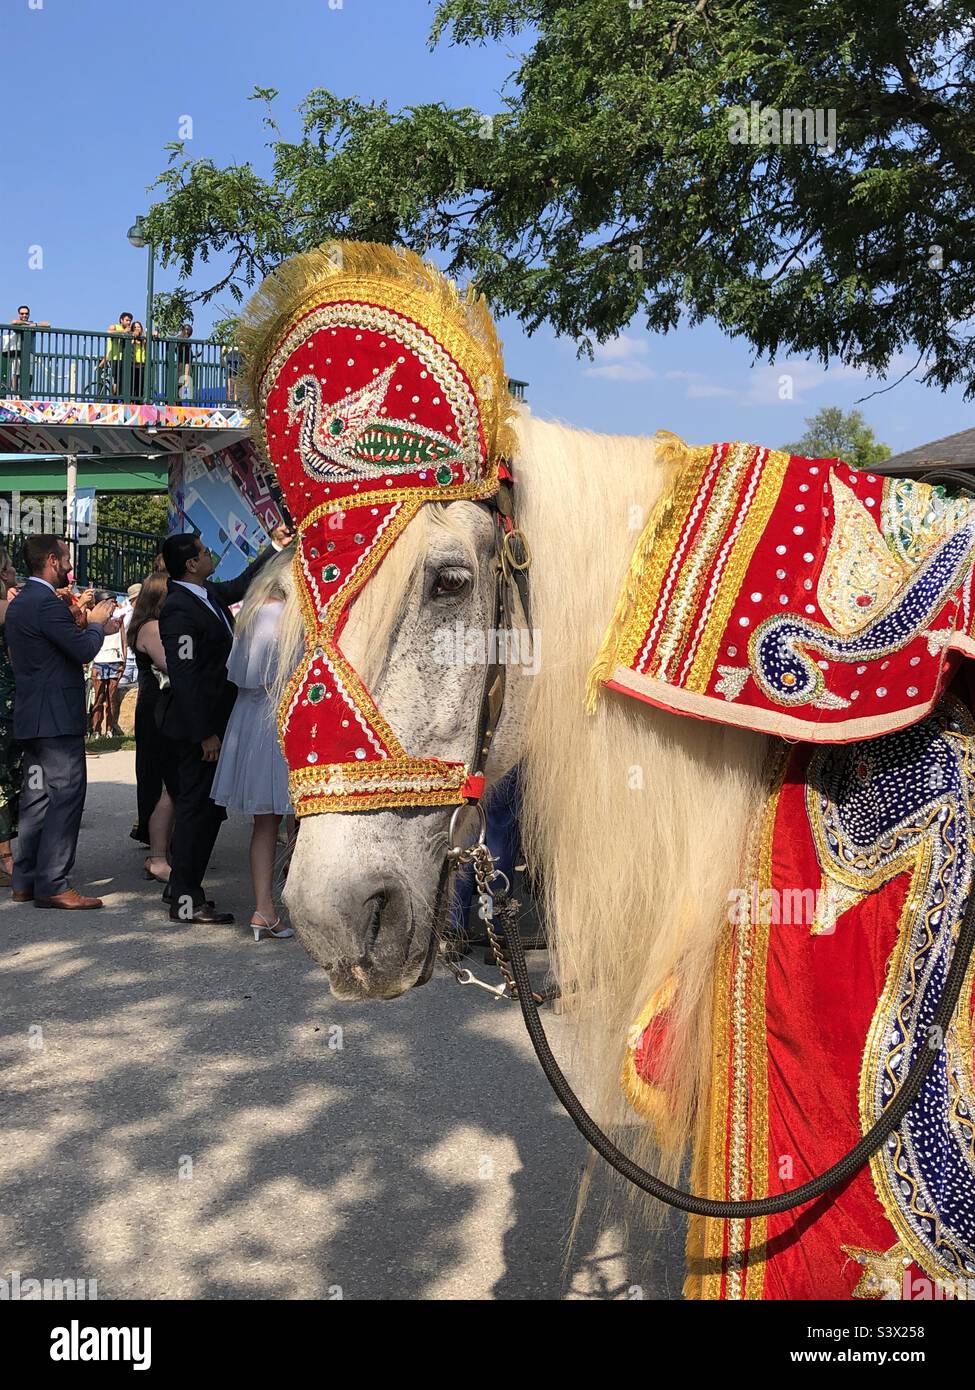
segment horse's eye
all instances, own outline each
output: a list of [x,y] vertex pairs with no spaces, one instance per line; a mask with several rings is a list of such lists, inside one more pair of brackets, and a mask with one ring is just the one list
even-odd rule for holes
[[456,568],[445,568],[438,571],[435,577],[433,588],[433,597],[440,597],[447,596],[454,597],[464,592],[469,586],[471,577],[467,570]]

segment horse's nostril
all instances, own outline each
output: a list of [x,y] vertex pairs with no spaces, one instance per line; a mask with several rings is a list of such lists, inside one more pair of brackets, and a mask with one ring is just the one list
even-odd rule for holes
[[380,932],[382,913],[388,902],[387,894],[383,889],[367,900],[367,905],[371,910],[370,920],[367,925],[363,946],[363,954],[366,958],[371,957]]

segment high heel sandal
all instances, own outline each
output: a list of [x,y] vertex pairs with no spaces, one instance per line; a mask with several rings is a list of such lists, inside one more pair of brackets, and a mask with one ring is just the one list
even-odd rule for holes
[[168,874],[164,877],[153,871],[151,865],[153,856],[149,855],[144,859],[144,876],[146,880],[154,880],[167,885],[170,879]]
[[254,933],[254,938],[257,943],[266,936],[276,939],[286,939],[294,936],[294,929],[289,925],[282,926],[279,916],[272,924],[263,914],[256,912],[251,916],[260,918],[260,924],[252,920],[250,924]]

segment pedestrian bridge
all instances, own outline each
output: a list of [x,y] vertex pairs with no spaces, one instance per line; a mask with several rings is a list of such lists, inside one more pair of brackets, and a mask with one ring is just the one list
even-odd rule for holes
[[[0,452],[62,455],[96,453],[142,456],[200,449],[210,453],[246,436],[250,420],[240,401],[241,363],[239,349],[208,339],[153,336],[140,342],[130,334],[11,324],[0,326]],[[507,383],[514,398],[524,401],[527,383],[513,378]]]

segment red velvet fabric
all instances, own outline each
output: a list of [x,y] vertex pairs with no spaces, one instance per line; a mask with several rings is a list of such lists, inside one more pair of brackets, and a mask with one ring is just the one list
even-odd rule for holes
[[[860,1139],[858,1099],[860,1067],[868,1029],[882,991],[910,876],[902,874],[839,918],[834,933],[811,935],[808,923],[770,925],[766,967],[766,1015],[768,1046],[768,1192],[773,1195],[818,1176]],[[862,1266],[841,1251],[846,1245],[884,1252],[898,1239],[884,1214],[866,1166],[843,1189],[797,1211],[769,1218],[764,1297],[771,1299],[848,1299],[864,1273]],[[772,853],[772,886],[782,891],[800,887],[819,888],[820,873],[806,815],[804,769],[810,750],[802,749],[795,754],[780,797]]]

